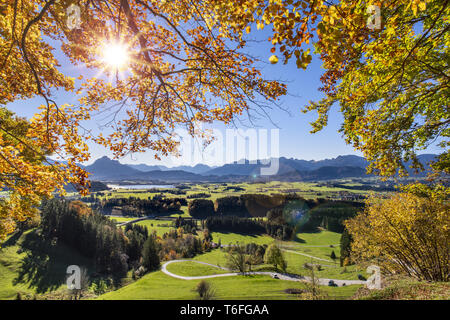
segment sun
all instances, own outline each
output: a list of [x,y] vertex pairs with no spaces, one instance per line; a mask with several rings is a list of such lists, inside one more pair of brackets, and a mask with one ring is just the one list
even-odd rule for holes
[[127,64],[129,60],[129,55],[127,47],[123,44],[118,42],[111,42],[109,43],[105,43],[102,49],[102,61],[112,69],[120,69],[124,68]]

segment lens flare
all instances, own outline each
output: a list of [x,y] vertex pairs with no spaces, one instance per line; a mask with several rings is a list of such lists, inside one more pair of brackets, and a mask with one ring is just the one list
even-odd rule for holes
[[301,200],[295,200],[290,202],[284,207],[283,212],[283,216],[285,220],[289,225],[297,230],[300,230],[302,226],[303,226],[309,221],[310,217],[310,209],[306,202]]
[[112,42],[113,43],[107,43],[103,46],[102,51],[102,61],[112,69],[120,69],[124,68],[127,64],[129,60],[129,54],[127,48],[124,44]]

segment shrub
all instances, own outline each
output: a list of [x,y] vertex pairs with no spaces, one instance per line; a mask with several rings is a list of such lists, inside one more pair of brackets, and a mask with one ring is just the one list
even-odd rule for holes
[[212,284],[204,280],[203,280],[199,282],[194,290],[198,293],[200,299],[203,300],[208,300],[212,299],[215,295],[216,290],[215,289]]
[[330,255],[330,257],[333,261],[337,258],[335,254],[334,250],[333,250]]
[[192,194],[187,196],[186,198],[189,199],[206,198],[212,197],[211,196],[211,195],[207,193],[195,193],[197,194]]

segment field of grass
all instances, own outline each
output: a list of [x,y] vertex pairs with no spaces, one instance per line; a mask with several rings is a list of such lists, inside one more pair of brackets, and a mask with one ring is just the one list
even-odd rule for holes
[[[0,250],[0,299],[13,299],[19,291],[29,296],[36,293],[44,294],[53,290],[60,291],[65,290],[66,267],[72,264],[87,266],[89,271],[93,269],[88,260],[62,245],[40,247],[35,240],[34,230],[21,235],[9,238]],[[304,268],[305,263],[321,264],[321,270],[316,271],[316,276],[323,278],[348,279],[357,279],[358,273],[367,276],[358,266],[339,267],[338,260],[332,262],[330,256],[332,250],[339,259],[339,248],[340,234],[327,231],[315,233],[299,233],[290,241],[277,241],[266,235],[259,235],[219,232],[212,232],[213,241],[226,245],[238,242],[243,243],[271,244],[275,242],[283,248],[293,252],[283,251],[288,264],[287,272],[308,276],[310,271]],[[221,197],[252,193],[269,194],[293,191],[306,198],[313,198],[331,196],[343,191],[362,193],[360,191],[320,186],[314,183],[290,182],[272,182],[268,183],[243,183],[222,185],[206,184],[192,184],[185,195],[175,195],[168,193],[162,193],[167,197],[183,197],[197,193],[207,193],[212,196],[207,199],[214,200]],[[283,289],[302,287],[300,283],[273,279],[268,276],[237,276],[210,279],[217,289],[217,299],[296,299],[295,295],[285,293]],[[197,296],[192,290],[197,282],[172,278],[158,271],[150,274],[116,291],[105,294],[100,298],[111,299],[193,299]],[[191,262],[169,264],[168,270],[176,274],[188,276],[208,275],[227,272],[218,268]],[[127,197],[149,198],[159,193],[140,190],[121,190],[107,191],[96,193],[100,198]],[[192,259],[226,267],[227,258],[225,250],[217,249],[197,256]],[[163,220],[152,219],[136,222],[148,228],[150,232],[156,231],[159,236],[170,231],[173,220]],[[322,287],[333,298],[346,298],[352,296],[359,286],[349,286],[344,288]],[[253,266],[253,271],[268,271],[274,268],[269,265]],[[120,223],[136,219],[135,217],[111,217]],[[189,217],[187,206],[183,206],[180,213],[171,215]],[[224,190],[228,186],[235,186],[245,189],[240,191]],[[305,255],[327,260],[322,261]]]
[[172,213],[167,216],[174,217],[191,217],[189,213],[188,208],[187,206],[181,206],[180,210],[183,212]]
[[[257,275],[249,276],[237,276],[213,278],[207,280],[216,288],[216,299],[234,299],[238,300],[245,299],[253,300],[257,299],[264,300],[287,300],[298,299],[297,295],[285,293],[284,290],[290,288],[304,288],[304,283],[274,279],[269,276]],[[199,280],[187,280],[177,279],[164,274],[160,270],[146,275],[137,281],[127,286],[100,296],[99,299],[125,300],[130,299],[159,299],[163,300],[178,299],[197,299],[197,295],[193,290],[196,286]],[[330,299],[345,299],[351,297],[360,286],[347,286],[343,287],[321,287],[328,294]]]
[[[322,267],[320,271],[315,271],[315,275],[321,278],[327,278],[349,280],[358,280],[358,274],[361,274],[366,277],[368,276],[364,270],[355,265],[345,267],[345,268],[339,266],[339,263],[333,264],[334,263],[327,264],[324,262],[319,261],[303,256],[288,252],[283,252],[285,258],[287,262],[287,272],[304,276],[310,276],[310,271],[304,267],[304,263],[309,263],[320,264]],[[217,249],[197,256],[192,259],[216,265],[223,267],[226,267],[227,261],[227,252],[223,249]],[[264,264],[251,267],[253,271],[273,271],[273,266]],[[191,267],[196,268],[196,264]]]
[[[146,199],[160,193],[167,198],[180,197],[186,197],[189,195],[200,193],[206,193],[211,195],[207,199],[214,201],[218,198],[228,196],[238,196],[242,194],[264,194],[293,192],[307,199],[314,199],[318,197],[324,198],[329,197],[337,197],[338,193],[344,191],[353,194],[358,194],[365,195],[370,192],[366,190],[356,190],[319,185],[314,182],[283,182],[273,181],[265,183],[229,183],[225,185],[219,184],[189,184],[189,189],[186,189],[186,195],[176,195],[166,192],[161,192],[165,189],[143,190],[135,190],[120,189],[98,192],[97,195],[102,199],[125,197],[134,197],[142,199]],[[339,183],[349,186],[357,186],[362,184],[356,183],[349,181],[343,180]],[[229,190],[224,190],[229,186],[240,187],[244,189],[239,191]],[[182,207],[183,214],[186,214],[187,207]]]
[[124,217],[112,216],[114,217],[110,217],[110,219],[115,221],[119,223],[122,223],[130,221],[137,219],[136,217]]
[[211,233],[214,242],[218,243],[220,239],[222,245],[236,244],[236,242],[245,243],[251,243],[251,242],[259,244],[269,244],[275,241],[274,239],[267,235],[259,235],[245,234],[226,232],[213,232]]
[[209,275],[220,274],[230,272],[216,267],[197,263],[190,261],[186,261],[184,262],[178,262],[167,265],[167,270],[177,275],[184,276],[198,276]]
[[14,299],[19,291],[23,295],[31,297],[35,294],[44,294],[56,291],[66,291],[66,270],[69,265],[76,265],[87,268],[89,273],[93,268],[90,261],[73,250],[62,244],[53,245],[40,242],[37,237],[34,229],[20,234],[14,234],[7,239],[0,250],[0,300],[7,299]]
[[[173,220],[167,220],[147,219],[149,220],[144,220],[134,223],[139,225],[146,226],[151,234],[154,230],[158,234],[156,235],[161,236],[165,233],[169,232],[174,227],[171,227]],[[111,219],[121,223],[134,220],[138,218],[135,217],[130,218],[126,217],[111,217]]]
[[154,231],[158,234],[156,235],[161,236],[165,233],[169,232],[174,227],[171,227],[173,221],[171,220],[162,220],[148,219],[150,220],[145,220],[137,222],[136,224],[140,225],[145,226],[147,227],[150,233]]

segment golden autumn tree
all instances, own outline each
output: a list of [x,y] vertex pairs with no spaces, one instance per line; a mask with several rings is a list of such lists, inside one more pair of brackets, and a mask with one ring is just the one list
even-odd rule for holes
[[450,269],[449,243],[450,239],[450,223],[449,206],[445,200],[448,196],[443,189],[435,190],[429,197],[419,196],[412,193],[399,193],[392,196],[388,199],[380,199],[376,197],[372,197],[367,200],[365,212],[352,219],[346,221],[346,226],[353,238],[352,247],[352,258],[359,262],[374,260],[388,273],[402,273],[407,274],[420,280],[449,281]]
[[306,69],[313,53],[320,55],[324,72],[321,78],[322,86],[320,90],[326,96],[319,101],[312,102],[304,108],[303,112],[317,112],[319,118],[311,124],[315,133],[327,125],[330,109],[339,107],[344,119],[341,129],[346,142],[362,152],[369,162],[369,172],[387,176],[406,174],[404,161],[412,161],[414,168],[423,169],[417,158],[417,153],[437,141],[442,151],[433,166],[436,171],[450,173],[449,137],[450,133],[450,76],[449,72],[450,18],[450,0],[374,0],[370,1],[346,0],[335,1],[299,0],[239,0],[233,1],[211,0],[217,17],[225,26],[226,32],[241,36],[253,29],[271,28],[269,40],[273,46],[271,50],[274,54],[270,59],[271,63],[284,62],[294,59],[298,68]]
[[[0,5],[0,106],[19,100],[40,96],[43,102],[40,112],[31,119],[19,137],[6,122],[8,117],[2,115],[0,126],[2,147],[0,151],[0,188],[8,190],[8,196],[1,200],[0,227],[0,239],[13,230],[15,222],[33,214],[41,197],[50,197],[55,190],[63,191],[64,183],[75,183],[84,193],[88,185],[87,174],[76,164],[89,159],[88,140],[107,146],[118,157],[131,153],[153,149],[157,156],[177,152],[175,129],[184,125],[192,135],[208,136],[206,132],[199,130],[199,124],[216,120],[228,124],[237,116],[247,114],[257,108],[263,109],[274,104],[286,91],[285,85],[262,78],[261,73],[255,66],[255,60],[241,51],[245,44],[232,35],[221,32],[221,22],[211,13],[211,3],[198,1],[157,1],[123,0],[118,1],[88,0],[73,1],[61,0],[5,0]],[[55,55],[57,45],[72,65],[81,65],[98,72],[97,76],[72,78],[60,72],[60,64]],[[92,113],[109,113],[114,119],[110,122],[111,134],[93,136],[90,130],[83,127],[83,121],[91,119]],[[58,105],[54,100],[58,90],[72,92],[78,96],[78,103]],[[46,155],[53,155],[66,161],[49,161]],[[28,156],[31,151],[39,161],[32,161]],[[117,53],[122,55],[121,66],[117,60]]]

